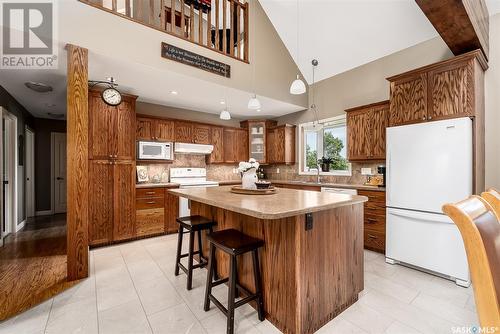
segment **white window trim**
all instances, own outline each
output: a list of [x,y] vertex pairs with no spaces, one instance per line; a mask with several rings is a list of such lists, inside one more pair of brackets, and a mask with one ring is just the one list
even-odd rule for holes
[[[335,117],[319,120],[318,124],[315,124],[315,122],[311,122],[299,124],[298,129],[299,160],[298,173],[300,175],[317,175],[317,172],[314,171],[310,172],[303,171],[305,160],[305,152],[303,146],[304,135],[304,131],[310,129],[321,129],[324,123],[341,120],[346,120],[346,115],[341,115]],[[328,172],[324,172],[320,171],[320,176],[352,176],[352,164],[348,162],[348,170],[337,170]],[[318,145],[318,152],[323,151],[322,144],[323,146],[322,140]]]

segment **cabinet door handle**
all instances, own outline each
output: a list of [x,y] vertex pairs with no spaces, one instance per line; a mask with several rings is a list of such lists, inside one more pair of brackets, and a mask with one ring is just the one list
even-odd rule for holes
[[146,192],[146,194],[155,194],[155,192],[153,191],[148,191],[150,192]]
[[367,221],[368,223],[372,224],[377,223],[377,220],[372,218],[368,218]]
[[370,234],[368,234],[368,237],[372,239],[377,239],[378,237],[374,235]]
[[422,120],[426,120],[426,116],[423,116]]
[[431,120],[432,118],[432,116],[429,116],[428,119]]
[[150,202],[146,202],[146,204],[156,204],[156,201],[148,201]]

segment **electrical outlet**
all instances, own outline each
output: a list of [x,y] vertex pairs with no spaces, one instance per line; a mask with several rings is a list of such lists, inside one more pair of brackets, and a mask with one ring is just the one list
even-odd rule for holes
[[280,173],[280,169],[278,168],[276,168],[276,173],[279,174]]

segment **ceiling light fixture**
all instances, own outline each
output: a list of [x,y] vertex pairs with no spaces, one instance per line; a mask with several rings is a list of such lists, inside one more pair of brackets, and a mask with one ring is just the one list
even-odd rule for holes
[[31,82],[26,82],[25,85],[28,88],[36,92],[40,93],[44,93],[53,91],[53,90],[52,86],[48,85],[43,83],[30,81]]
[[176,91],[171,91],[170,93],[173,95],[178,95],[178,92]]
[[221,100],[220,103],[221,105],[225,105],[226,104],[225,100]]
[[[306,87],[304,83],[300,78],[300,73],[299,75],[298,73],[296,78],[292,83],[290,87],[290,94],[295,95],[300,95],[305,93],[306,91]],[[299,0],[297,0],[296,4],[297,16],[297,21],[296,28],[297,26],[296,43],[296,59],[297,67],[298,67],[300,55],[299,50]],[[297,71],[300,72],[299,68],[297,68]]]
[[313,59],[311,63],[312,63],[312,84],[311,88],[312,88],[311,94],[312,99],[312,103],[310,107],[310,108],[313,112],[315,117],[316,124],[320,123],[319,122],[318,112],[317,107],[315,103],[315,70],[319,63],[318,60],[314,59]]
[[231,118],[231,116],[228,110],[224,109],[225,110],[221,111],[220,115],[220,119],[223,120],[230,120]]

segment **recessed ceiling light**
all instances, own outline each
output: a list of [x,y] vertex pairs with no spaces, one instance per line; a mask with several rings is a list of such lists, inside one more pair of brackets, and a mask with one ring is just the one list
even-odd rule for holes
[[35,82],[29,81],[31,82],[26,82],[25,85],[28,88],[34,91],[41,93],[50,92],[53,90],[52,86],[43,83]]
[[170,93],[173,95],[178,95],[178,92],[176,91],[171,91]]
[[223,100],[221,100],[220,103],[221,105],[225,105],[227,103]]
[[258,112],[259,112],[262,110],[260,109],[255,110]]

